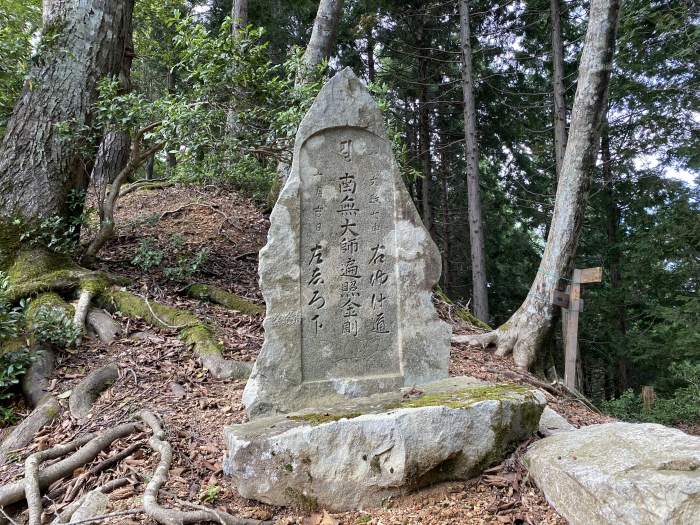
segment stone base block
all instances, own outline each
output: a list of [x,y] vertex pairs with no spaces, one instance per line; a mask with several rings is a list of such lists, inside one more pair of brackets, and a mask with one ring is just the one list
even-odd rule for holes
[[232,477],[241,496],[271,504],[312,510],[320,507],[339,511],[380,506],[384,500],[438,481],[469,479],[500,460],[520,442],[536,431],[546,401],[541,392],[517,385],[496,385],[483,383],[469,377],[456,377],[421,386],[421,393],[411,390],[356,399],[340,405],[257,419],[252,422],[225,428],[225,439],[228,449],[223,470]]

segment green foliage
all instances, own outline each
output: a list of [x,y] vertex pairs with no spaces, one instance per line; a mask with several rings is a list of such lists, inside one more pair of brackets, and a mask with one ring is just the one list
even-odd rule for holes
[[221,492],[222,488],[217,484],[209,484],[204,491],[200,495],[200,500],[206,503],[211,504],[215,503],[219,496]]
[[9,281],[6,273],[0,272],[0,344],[6,340],[15,337],[19,334],[23,320],[22,314],[23,304],[16,308],[7,300],[6,293],[9,287]]
[[160,266],[164,255],[163,251],[158,248],[153,238],[145,238],[140,241],[136,253],[130,263],[144,271],[148,271],[152,268]]
[[42,220],[37,224],[26,227],[18,220],[14,223],[24,229],[19,239],[29,246],[38,246],[45,247],[55,253],[69,255],[75,253],[78,245],[81,227],[88,222],[94,211],[93,209],[84,207],[85,191],[72,190],[68,197],[66,216],[53,215]]
[[81,330],[74,325],[73,321],[68,315],[64,309],[55,307],[48,305],[43,305],[38,307],[32,318],[32,328],[33,334],[37,341],[54,345],[61,348],[68,348],[74,346],[81,335]]
[[4,353],[0,357],[0,400],[7,399],[15,395],[12,391],[14,387],[18,384],[20,379],[26,372],[32,361],[32,358],[27,348],[23,348],[18,350]]
[[669,425],[685,422],[700,422],[700,362],[681,361],[683,362],[671,364],[668,374],[682,385],[674,391],[670,397],[658,397],[649,409],[645,408],[641,397],[631,389],[626,390],[620,397],[602,403],[603,410],[615,417],[626,421],[641,422],[651,422]]
[[4,130],[15,103],[21,92],[24,79],[28,71],[32,36],[38,30],[41,19],[41,3],[37,0],[0,0],[0,55],[1,59],[0,64],[0,136],[4,135]]
[[191,257],[185,256],[180,257],[176,266],[172,267],[166,267],[164,270],[164,275],[169,279],[174,281],[183,282],[185,281],[198,272],[206,262],[209,256],[209,248],[204,247]]

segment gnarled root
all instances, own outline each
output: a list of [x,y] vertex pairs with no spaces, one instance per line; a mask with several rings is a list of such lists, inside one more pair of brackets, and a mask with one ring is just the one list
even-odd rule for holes
[[102,304],[109,309],[116,310],[129,317],[143,319],[152,325],[175,329],[179,330],[180,339],[191,345],[203,364],[212,374],[216,379],[243,379],[248,377],[252,369],[252,363],[224,359],[222,354],[223,348],[220,342],[216,338],[210,327],[188,311],[149,301],[125,291],[110,290],[102,294],[101,299]]
[[80,382],[73,390],[69,400],[69,407],[71,415],[77,419],[85,418],[91,410],[92,406],[102,392],[111,386],[118,378],[118,368],[115,363],[111,363],[93,371]]
[[186,511],[165,508],[158,503],[158,493],[167,480],[172,461],[172,447],[165,439],[165,434],[157,417],[151,411],[143,410],[140,414],[141,419],[152,429],[153,435],[149,441],[150,447],[160,455],[160,460],[144,491],[143,506],[146,514],[162,525],[182,525],[191,523],[210,522],[219,523],[223,525],[261,525],[266,522],[236,517],[224,512],[193,504],[186,504],[198,510]]
[[18,425],[12,431],[9,435],[5,438],[0,446],[0,466],[5,464],[12,451],[21,449],[31,443],[37,433],[45,426],[49,424],[61,414],[61,408],[59,402],[52,396],[48,396]]
[[50,377],[53,372],[55,365],[55,353],[49,347],[38,346],[33,349],[34,360],[21,380],[21,385],[24,396],[28,403],[33,407],[37,407],[41,401],[48,393],[48,389],[50,382]]
[[[35,497],[36,486],[41,491],[57,480],[72,474],[74,470],[93,460],[103,450],[116,440],[125,437],[141,427],[136,423],[128,423],[117,426],[99,434],[93,433],[87,434],[67,443],[33,454],[27,461],[33,456],[36,456],[29,465],[30,470],[24,474],[29,481],[21,480],[0,487],[0,508],[24,500],[26,486],[31,498]],[[78,450],[66,458],[53,464],[38,472],[38,465],[45,459],[56,458],[69,453],[77,448]],[[37,469],[33,470],[35,461]]]
[[551,319],[544,315],[528,312],[522,308],[512,315],[510,320],[495,330],[482,334],[453,336],[452,341],[456,343],[463,343],[484,348],[494,345],[496,346],[496,355],[504,357],[512,353],[514,362],[520,370],[529,370],[535,362],[538,352],[541,347],[546,336],[551,327]]

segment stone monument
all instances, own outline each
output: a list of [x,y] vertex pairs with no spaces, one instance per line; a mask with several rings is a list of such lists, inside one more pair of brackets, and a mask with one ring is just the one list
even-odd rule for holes
[[545,402],[543,394],[522,386],[486,384],[469,377],[447,378],[451,329],[437,317],[431,294],[440,274],[440,256],[421,220],[400,177],[380,113],[365,87],[348,68],[335,75],[322,89],[298,130],[291,173],[273,210],[267,244],[260,254],[260,281],[267,308],[264,344],[242,396],[251,422],[225,428],[227,451],[224,466],[242,496],[277,505],[343,510],[379,506],[383,500],[437,481],[469,478],[502,458],[513,446],[536,430]]
[[264,344],[242,397],[250,417],[293,410],[326,401],[390,391],[447,377],[451,328],[438,319],[432,301],[432,290],[440,276],[441,258],[404,185],[385,132],[382,115],[363,84],[348,67],[333,77],[323,88],[298,129],[291,172],[272,213],[267,245],[260,253],[260,283],[267,307]]

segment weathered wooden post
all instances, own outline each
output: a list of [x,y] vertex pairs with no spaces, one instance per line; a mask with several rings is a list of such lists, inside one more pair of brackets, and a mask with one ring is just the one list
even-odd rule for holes
[[565,375],[564,382],[566,387],[572,390],[576,390],[576,368],[578,357],[578,324],[579,314],[583,309],[583,301],[581,297],[581,285],[602,282],[602,267],[579,269],[574,269],[571,283],[562,291],[562,285],[552,292],[552,303],[563,308],[562,317],[563,336],[565,343]]

